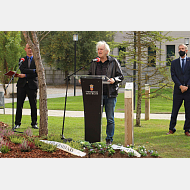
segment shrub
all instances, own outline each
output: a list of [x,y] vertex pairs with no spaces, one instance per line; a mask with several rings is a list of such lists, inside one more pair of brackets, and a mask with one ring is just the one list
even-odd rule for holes
[[99,151],[99,153],[104,155],[106,151],[106,149],[105,151],[102,147]]
[[43,151],[51,152],[51,153],[56,151],[57,150],[57,146],[51,144],[47,144],[42,142],[41,144],[42,145],[38,147]]
[[152,155],[150,156],[156,157],[160,156],[159,155],[157,151],[149,150],[147,151]]
[[128,157],[134,157],[134,151],[130,151],[132,152],[128,152]]
[[141,156],[145,157],[143,156],[147,156],[147,152],[145,146],[139,146],[137,150],[141,155]]
[[23,140],[23,138],[18,136],[10,136],[9,138],[11,142],[15,143],[16,144],[21,144]]
[[74,141],[70,141],[72,142],[66,142],[66,144],[75,149],[80,150],[81,150],[83,146],[78,142]]
[[96,150],[94,149],[90,149],[88,154],[96,153]]
[[20,148],[22,152],[27,152],[34,148],[35,147],[34,143],[26,141],[27,140],[23,140],[19,147]]
[[32,129],[28,127],[24,132],[23,134],[26,136],[32,136],[33,134]]
[[0,127],[0,137],[9,136],[13,135],[14,133],[11,128]]
[[125,153],[125,151],[124,150],[120,150],[120,154],[124,155]]
[[0,145],[0,150],[2,153],[6,153],[10,151],[11,150],[10,147],[9,143],[3,141]]
[[111,156],[115,153],[115,150],[113,148],[109,148],[108,151],[108,155]]

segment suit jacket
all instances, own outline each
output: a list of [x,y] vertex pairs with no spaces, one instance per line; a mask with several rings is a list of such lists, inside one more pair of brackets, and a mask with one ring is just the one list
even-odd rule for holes
[[[184,70],[184,74],[183,72],[180,64],[180,58],[176,59],[171,62],[171,74],[172,80],[173,80],[175,84],[174,89],[174,94],[182,94],[180,89],[179,86],[182,85],[186,86],[188,85],[190,89],[190,86],[190,58],[188,57],[186,57],[186,62]],[[190,93],[190,90],[189,88],[185,93]]]
[[[21,74],[26,74],[26,77],[24,78],[19,78],[17,83],[17,87],[23,87],[28,83],[30,89],[38,89],[38,77],[36,71],[33,69],[36,69],[36,67],[35,63],[34,58],[32,60],[30,66],[30,68],[28,68],[28,61],[27,56],[23,58],[25,59],[25,60],[20,67]],[[20,63],[20,58],[19,61]]]

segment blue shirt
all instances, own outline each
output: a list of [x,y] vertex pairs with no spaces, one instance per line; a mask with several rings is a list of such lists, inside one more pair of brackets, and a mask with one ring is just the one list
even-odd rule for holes
[[[32,62],[33,56],[30,57],[30,58]],[[25,56],[27,57],[28,60],[29,58],[29,56]]]
[[[31,62],[33,58],[33,57],[32,55],[30,58]],[[33,69],[34,73],[36,72],[36,69]],[[29,56],[25,56],[27,57],[28,60],[29,58]],[[26,73],[25,76],[27,77]]]
[[[186,57],[187,59],[186,55],[184,59],[183,57],[184,61],[184,67],[186,64]],[[182,58],[180,56],[180,63],[182,69]]]

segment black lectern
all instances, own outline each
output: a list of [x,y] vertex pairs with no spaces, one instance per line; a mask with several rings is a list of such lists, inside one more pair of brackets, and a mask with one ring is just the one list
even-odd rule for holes
[[75,76],[77,79],[81,79],[82,90],[83,96],[84,113],[85,123],[85,141],[89,141],[91,143],[96,142],[100,142],[102,138],[101,139],[102,117],[103,99],[102,101],[103,84],[109,84],[107,76],[101,75],[103,76],[95,75],[77,75]]

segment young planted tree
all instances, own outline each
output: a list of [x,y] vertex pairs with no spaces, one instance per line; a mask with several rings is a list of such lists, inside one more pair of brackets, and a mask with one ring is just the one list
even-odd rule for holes
[[165,62],[160,60],[161,51],[160,47],[160,43],[164,43],[166,41],[172,41],[176,39],[168,35],[168,33],[164,34],[158,31],[132,31],[126,33],[125,41],[116,45],[119,47],[126,48],[126,51],[120,51],[118,59],[123,60],[127,60],[125,65],[127,72],[128,76],[130,76],[133,80],[133,82],[137,84],[138,91],[137,92],[136,126],[141,126],[140,122],[141,116],[141,102],[143,94],[142,89],[147,81],[151,82],[151,86],[155,86],[158,88],[155,93],[160,89],[171,86],[172,84],[170,78],[170,74],[166,65]]

